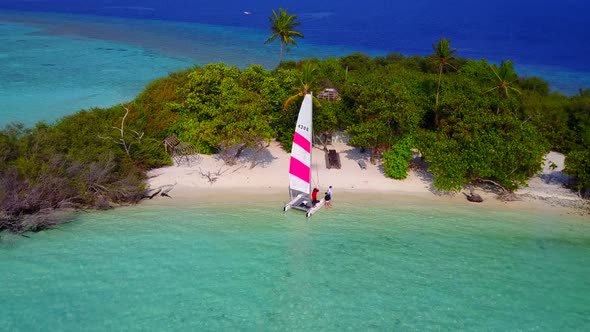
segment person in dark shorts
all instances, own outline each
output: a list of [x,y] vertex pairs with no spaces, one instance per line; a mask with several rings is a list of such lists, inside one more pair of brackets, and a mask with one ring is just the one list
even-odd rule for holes
[[325,194],[325,204],[327,208],[331,208],[332,190],[332,186],[329,186],[328,190]]

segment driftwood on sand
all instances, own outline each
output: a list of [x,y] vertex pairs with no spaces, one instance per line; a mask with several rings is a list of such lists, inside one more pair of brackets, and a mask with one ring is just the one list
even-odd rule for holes
[[146,199],[151,199],[158,195],[171,198],[169,194],[169,192],[173,189],[176,184],[177,183],[173,184],[169,184],[158,187],[153,189],[149,189],[145,191],[144,195],[142,197],[143,199],[148,198]]
[[154,189],[146,190],[145,194],[141,197],[145,199],[146,198],[151,199],[157,195],[161,192],[161,188],[156,188],[158,189]]
[[470,193],[468,194],[464,192],[463,193],[466,197],[468,201],[473,202],[479,202],[477,203],[483,202],[483,199],[480,194],[474,193],[473,189],[470,189]]

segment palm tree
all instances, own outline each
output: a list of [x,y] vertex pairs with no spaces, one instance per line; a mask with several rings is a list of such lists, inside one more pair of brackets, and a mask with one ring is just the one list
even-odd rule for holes
[[[284,106],[285,109],[295,100],[306,95],[306,94],[311,93],[311,88],[316,78],[315,76],[317,71],[317,65],[310,61],[306,61],[301,68],[301,72],[299,76],[300,87],[297,92],[297,93],[291,96],[285,101]],[[315,96],[312,98],[316,99]]]
[[435,52],[430,58],[433,64],[435,64],[438,68],[438,79],[436,95],[435,112],[435,116],[434,123],[436,129],[439,125],[440,119],[440,113],[438,107],[439,103],[440,89],[442,80],[442,76],[446,67],[450,67],[456,69],[453,63],[456,59],[453,55],[456,51],[456,49],[451,49],[450,45],[450,41],[444,38],[441,38],[438,43],[432,45]]
[[268,18],[271,24],[270,30],[272,31],[272,35],[265,41],[265,44],[270,42],[278,38],[280,39],[280,62],[282,62],[283,56],[283,45],[284,43],[287,53],[290,49],[290,44],[297,46],[297,44],[294,37],[304,38],[303,33],[293,30],[302,23],[296,22],[297,16],[288,14],[286,10],[279,8],[279,15],[273,8],[272,13],[273,15]]
[[[513,84],[518,78],[515,72],[511,61],[504,61],[502,60],[499,69],[494,65],[489,65],[490,70],[493,72],[496,81],[495,85],[491,88],[482,92],[482,94],[486,94],[491,92],[498,89],[499,99],[507,98],[509,95],[509,91],[512,91],[521,94],[519,90],[512,86]],[[500,108],[500,102],[497,106],[496,114],[499,114]]]
[[435,52],[431,57],[431,61],[438,66],[438,80],[436,98],[436,107],[438,107],[440,90],[441,83],[442,77],[445,67],[450,67],[456,69],[452,63],[457,59],[453,55],[457,49],[450,49],[450,41],[442,37],[437,44],[432,45]]

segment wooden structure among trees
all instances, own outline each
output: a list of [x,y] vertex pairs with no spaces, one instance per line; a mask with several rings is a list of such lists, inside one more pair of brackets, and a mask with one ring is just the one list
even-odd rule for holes
[[172,135],[173,136],[169,136],[165,139],[162,142],[165,148],[165,151],[173,155],[174,153],[175,148],[180,142],[176,136]]
[[337,90],[333,88],[327,88],[318,94],[318,99],[325,99],[331,101],[335,101],[340,99],[339,94]]
[[191,161],[198,161],[200,158],[197,150],[191,143],[187,142],[180,142],[177,137],[172,135],[166,138],[163,142],[166,152],[170,153],[170,154],[177,165],[180,165],[183,160],[186,160],[190,168]]
[[335,150],[331,149],[325,154],[326,160],[326,166],[329,170],[330,169],[334,168],[339,169],[341,168],[341,163],[339,154]]

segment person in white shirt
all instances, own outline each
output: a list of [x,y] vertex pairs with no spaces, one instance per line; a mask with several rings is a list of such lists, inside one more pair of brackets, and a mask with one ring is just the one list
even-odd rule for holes
[[325,204],[327,208],[331,208],[332,207],[331,203],[332,195],[332,186],[329,186],[329,187],[326,193],[325,194]]

